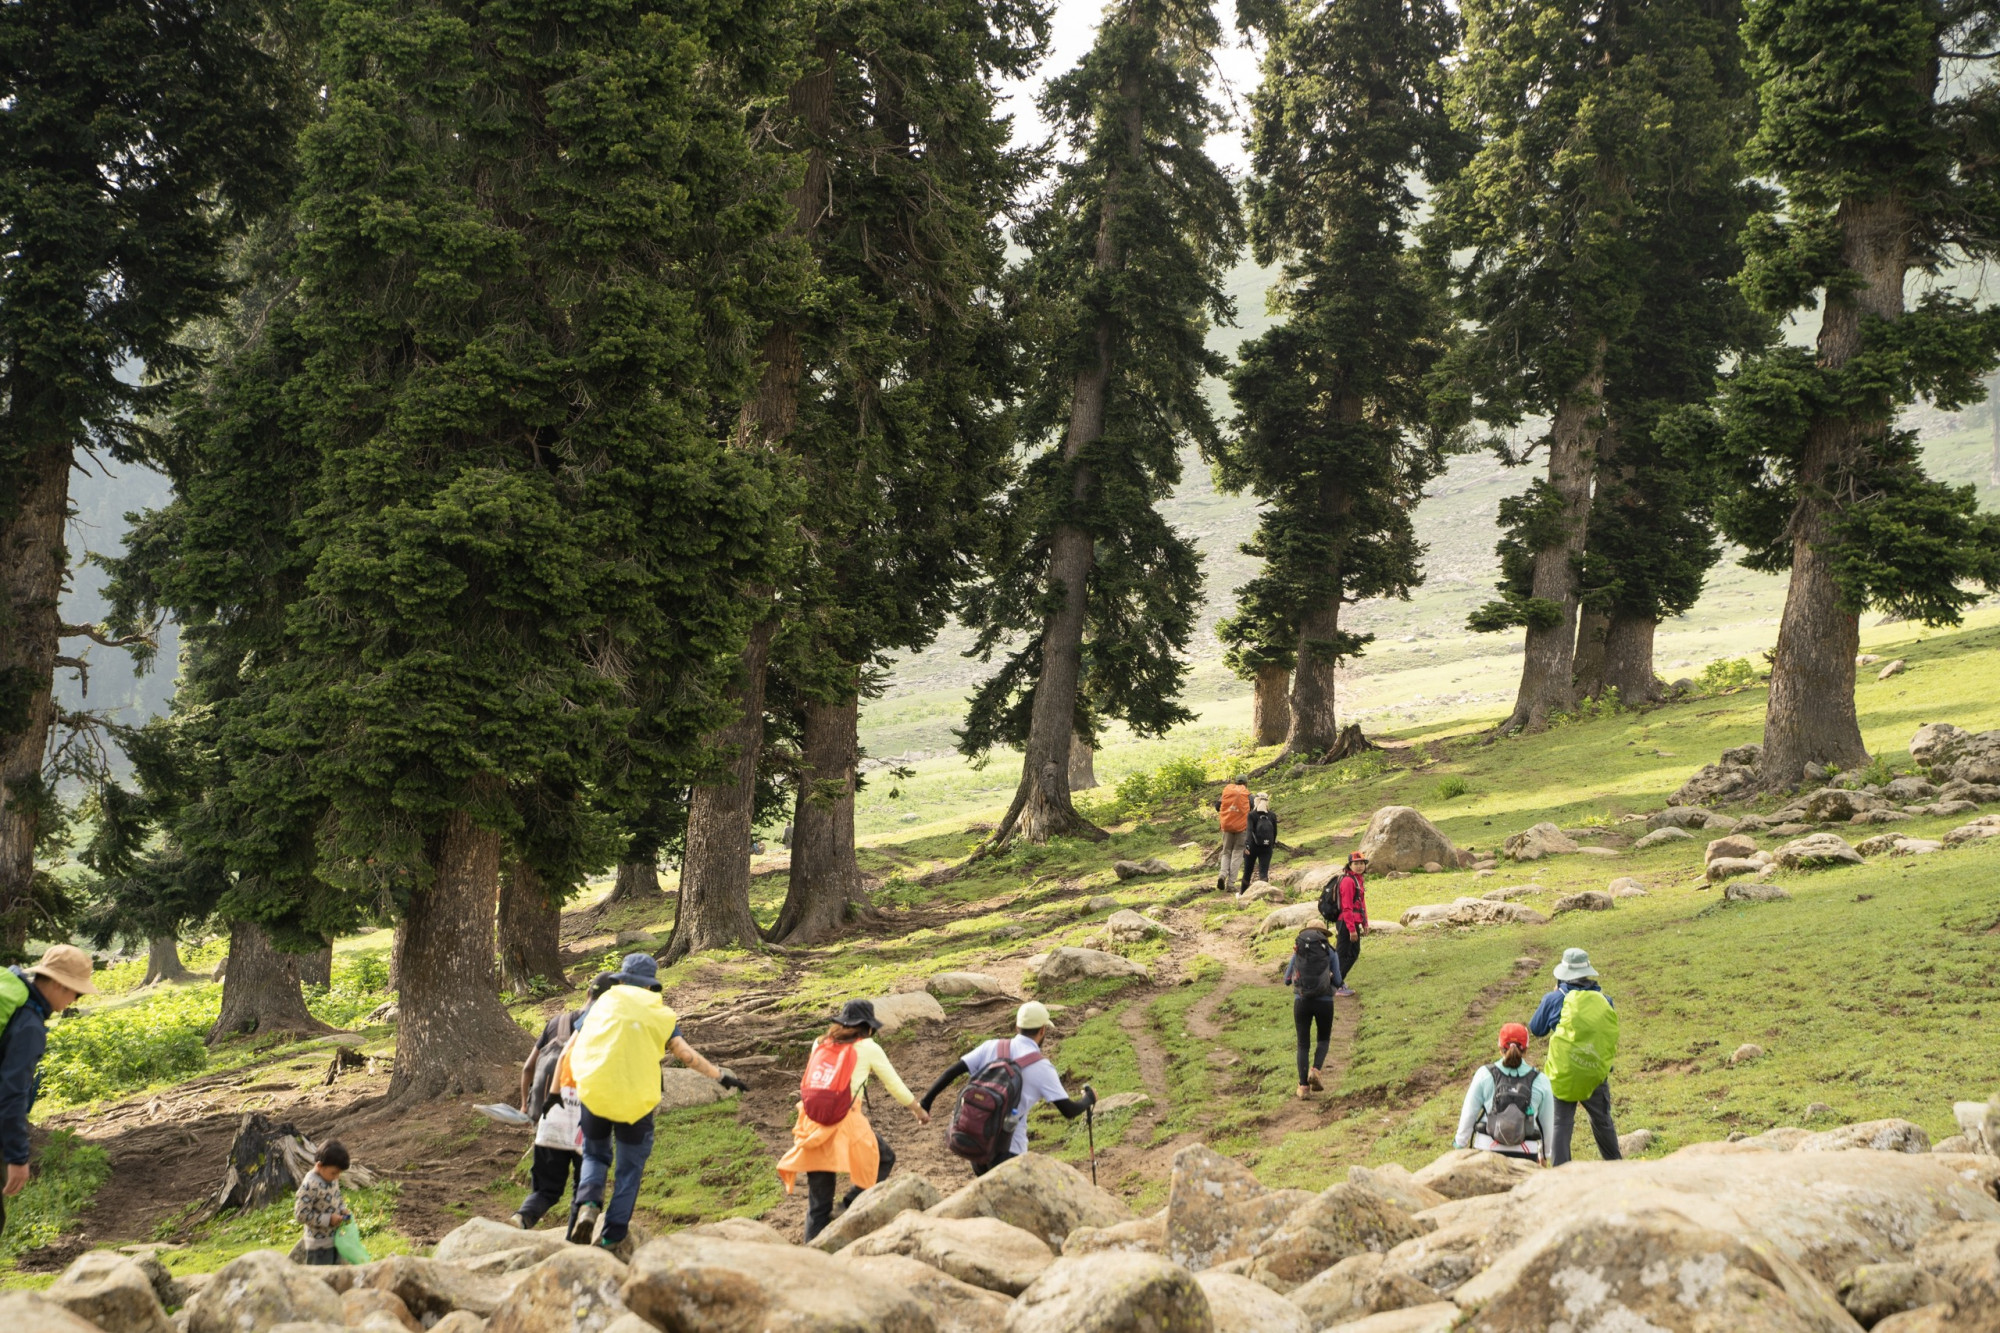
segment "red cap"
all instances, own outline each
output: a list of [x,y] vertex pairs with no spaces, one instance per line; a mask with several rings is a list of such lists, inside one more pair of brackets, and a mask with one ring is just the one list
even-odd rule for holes
[[1520,1023],[1507,1023],[1499,1031],[1499,1046],[1503,1049],[1510,1045],[1517,1045],[1525,1050],[1530,1045],[1530,1035],[1528,1029]]

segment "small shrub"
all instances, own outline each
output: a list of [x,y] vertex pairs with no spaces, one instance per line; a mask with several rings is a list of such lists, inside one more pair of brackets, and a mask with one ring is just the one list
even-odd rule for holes
[[208,1063],[204,1038],[219,1014],[222,987],[213,984],[168,988],[116,1009],[75,1009],[50,1026],[47,1052],[40,1068],[42,1095],[51,1109],[99,1100],[200,1071]]
[[1437,784],[1435,798],[1440,802],[1453,800],[1468,793],[1471,789],[1469,782],[1462,776],[1453,774],[1442,777]]
[[1719,694],[1760,684],[1763,678],[1749,659],[1740,658],[1712,661],[1704,667],[1696,685],[1703,694]]

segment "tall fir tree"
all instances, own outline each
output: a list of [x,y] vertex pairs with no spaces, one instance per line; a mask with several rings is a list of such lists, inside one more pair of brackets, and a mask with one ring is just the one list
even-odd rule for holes
[[1255,578],[1238,591],[1238,612],[1226,625],[1235,656],[1249,666],[1289,658],[1291,681],[1284,755],[1323,757],[1339,742],[1336,667],[1370,640],[1340,627],[1341,607],[1371,596],[1403,596],[1423,578],[1411,514],[1453,439],[1452,407],[1433,400],[1429,380],[1447,341],[1449,319],[1440,292],[1410,247],[1418,177],[1448,162],[1452,136],[1442,106],[1444,59],[1456,47],[1456,23],[1448,7],[1433,0],[1345,0],[1276,7],[1260,20],[1269,42],[1262,82],[1252,99],[1250,237],[1258,263],[1283,265],[1270,305],[1284,321],[1241,347],[1229,384],[1237,409],[1234,436],[1213,452],[1225,485],[1250,488],[1264,503],[1257,533],[1244,550],[1265,562]]
[[1761,112],[1750,160],[1783,190],[1783,208],[1750,227],[1745,287],[1762,308],[1778,316],[1818,305],[1821,321],[1814,349],[1778,346],[1745,363],[1721,396],[1719,455],[1734,484],[1718,512],[1725,533],[1748,550],[1746,565],[1791,574],[1773,665],[1759,777],[1769,788],[1791,788],[1812,764],[1851,767],[1868,761],[1853,702],[1859,614],[1870,605],[1932,624],[1955,623],[1976,594],[1966,583],[2000,584],[2000,520],[1976,511],[1973,488],[1942,485],[1924,473],[1915,432],[1893,425],[1898,409],[1922,397],[1946,409],[1979,400],[2000,345],[2000,313],[1935,289],[1907,308],[1909,276],[2000,254],[2000,196],[1992,168],[1997,100],[1991,80],[1946,75],[2000,57],[2000,14],[1985,4],[1936,5],[1903,0],[1860,6],[1825,0],[1751,0],[1745,22]]
[[[1638,6],[1626,0],[1537,0],[1522,6],[1478,0],[1465,6],[1466,52],[1453,81],[1454,119],[1476,145],[1465,167],[1441,188],[1428,236],[1436,262],[1453,270],[1459,315],[1471,326],[1445,377],[1471,394],[1480,417],[1508,427],[1531,415],[1544,415],[1547,474],[1501,506],[1502,600],[1482,608],[1471,621],[1481,631],[1526,628],[1525,659],[1516,703],[1503,729],[1538,728],[1574,705],[1580,576],[1610,379],[1644,302],[1649,220],[1736,170],[1726,125],[1735,105],[1711,50],[1723,21],[1704,0]],[[1508,462],[1525,461],[1501,444]]]
[[966,618],[979,629],[975,652],[987,658],[1008,639],[1026,638],[975,695],[959,743],[963,752],[979,756],[998,743],[1024,747],[1023,772],[1013,801],[989,845],[1095,831],[1071,803],[1068,766],[1074,735],[1092,740],[1099,719],[1121,718],[1138,734],[1157,734],[1190,716],[1177,700],[1201,584],[1197,552],[1154,508],[1179,476],[1182,447],[1216,447],[1219,435],[1201,386],[1226,363],[1204,345],[1206,330],[1234,313],[1220,283],[1241,242],[1236,193],[1203,148],[1219,117],[1207,87],[1219,30],[1208,6],[1183,0],[1117,0],[1106,8],[1094,46],[1075,69],[1051,81],[1040,104],[1069,150],[1050,193],[1019,231],[1029,255],[1020,274],[1019,316],[1030,358],[1020,437],[1040,447],[1007,497],[991,580],[967,601]]
[[303,92],[265,6],[233,0],[24,0],[0,10],[0,314],[0,952],[17,953],[52,896],[55,882],[35,867],[36,849],[52,831],[53,787],[44,772],[57,711],[52,690],[63,638],[93,635],[93,627],[63,625],[58,606],[66,583],[70,472],[79,448],[128,460],[144,446],[147,418],[198,363],[176,336],[186,321],[214,309],[223,295],[222,252],[228,236],[280,195]]
[[[1005,247],[997,225],[1025,175],[1024,156],[1007,148],[1009,125],[995,114],[995,80],[1025,76],[1046,37],[1046,13],[1038,6],[964,0],[839,0],[805,6],[798,19],[812,50],[793,101],[797,147],[808,160],[795,228],[809,240],[818,286],[810,308],[780,316],[793,353],[772,356],[766,377],[792,374],[788,427],[781,442],[799,486],[799,559],[789,579],[772,593],[782,625],[772,642],[765,713],[784,709],[798,746],[784,758],[794,799],[789,891],[768,937],[793,944],[820,939],[838,927],[862,895],[853,828],[860,697],[873,686],[886,652],[919,648],[934,638],[971,569],[988,499],[1004,484],[1010,442],[1001,411],[1012,374],[1012,344],[995,303]],[[732,820],[728,866],[691,865],[697,902],[711,906],[727,870],[729,911],[747,913],[748,823]],[[667,950],[669,959],[715,936],[692,921]],[[710,818],[736,791],[710,791],[693,818]]]

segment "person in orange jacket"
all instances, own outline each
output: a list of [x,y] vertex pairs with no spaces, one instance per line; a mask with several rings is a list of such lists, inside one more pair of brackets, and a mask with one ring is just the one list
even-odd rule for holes
[[1218,891],[1229,892],[1239,877],[1247,837],[1251,800],[1246,777],[1239,775],[1232,778],[1224,787],[1216,803],[1222,840],[1219,865]]

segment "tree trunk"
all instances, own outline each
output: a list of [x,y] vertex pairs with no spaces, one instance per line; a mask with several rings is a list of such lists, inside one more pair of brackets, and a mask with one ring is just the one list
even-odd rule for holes
[[1288,705],[1289,725],[1284,754],[1318,760],[1338,743],[1340,735],[1337,701],[1338,657],[1318,645],[1337,638],[1342,602],[1336,594],[1313,608],[1301,619]]
[[297,955],[301,985],[314,985],[322,987],[330,987],[332,979],[332,946],[328,946],[311,953]]
[[1570,711],[1575,705],[1575,660],[1579,606],[1577,567],[1586,539],[1597,438],[1602,426],[1605,346],[1601,341],[1595,350],[1590,371],[1568,392],[1551,421],[1548,448],[1549,483],[1563,504],[1563,540],[1536,551],[1531,596],[1557,605],[1560,614],[1554,625],[1526,630],[1523,672],[1515,706],[1501,730],[1542,730],[1554,714]]
[[174,935],[153,936],[149,941],[147,970],[140,985],[148,986],[160,983],[176,983],[192,980],[193,976],[186,968],[179,954],[177,939]]
[[518,996],[532,994],[539,988],[569,989],[561,958],[561,906],[545,890],[540,878],[527,864],[515,861],[501,879],[498,916],[498,952],[500,988]]
[[1094,771],[1094,748],[1079,735],[1073,734],[1069,753],[1068,776],[1069,785],[1072,792],[1097,788],[1099,783]]
[[399,919],[393,928],[389,965],[388,989],[400,995],[404,953],[407,934],[406,923]]
[[1582,611],[1579,615],[1573,674],[1578,697],[1597,698],[1606,686],[1606,637],[1611,624],[1610,616],[1596,611]]
[[395,1065],[388,1092],[392,1100],[405,1101],[490,1094],[510,1099],[518,1084],[518,1064],[530,1039],[499,1003],[495,978],[495,934],[501,840],[498,832],[477,826],[464,810],[456,810],[431,844],[432,882],[412,897],[406,913]]
[[52,690],[60,630],[59,603],[66,560],[64,535],[71,456],[66,444],[60,448],[32,447],[12,484],[18,504],[12,515],[0,515],[0,945],[19,955],[36,916],[34,856],[43,796],[43,768],[55,715]]
[[333,1031],[307,1011],[301,991],[299,955],[279,952],[261,925],[239,921],[232,923],[220,1014],[207,1039],[210,1046],[234,1036],[277,1032],[311,1034]]
[[1619,615],[1608,620],[1603,641],[1602,687],[1616,690],[1620,703],[1626,705],[1654,702],[1664,697],[1654,667],[1654,641],[1658,622],[1646,617]]
[[[1791,521],[1792,557],[1791,576],[1774,656],[1759,780],[1769,789],[1798,785],[1808,762],[1847,768],[1865,765],[1869,759],[1859,729],[1854,694],[1860,608],[1844,607],[1829,559],[1818,548],[1830,539],[1837,506],[1827,487],[1841,461],[1861,458],[1874,451],[1890,425],[1886,419],[1860,420],[1842,416],[1817,418],[1810,429],[1798,471],[1797,499]],[[1818,365],[1833,371],[1843,367],[1862,350],[1863,319],[1870,315],[1892,322],[1901,319],[1911,223],[1907,206],[1894,197],[1867,201],[1845,200],[1839,208],[1844,264],[1860,280],[1857,288],[1827,293],[1817,348]]]
[[1282,666],[1268,665],[1258,668],[1254,680],[1253,725],[1256,743],[1260,747],[1281,744],[1289,735],[1291,712],[1289,698],[1290,672]]
[[635,902],[665,902],[666,895],[659,882],[659,868],[656,860],[622,862],[618,865],[613,890],[600,905],[600,909]]
[[854,812],[858,750],[858,698],[832,704],[808,700],[805,706],[801,753],[803,764],[795,812],[787,897],[768,939],[797,946],[816,943],[837,935],[847,923],[851,907],[868,905],[855,852]]
[[719,782],[693,788],[674,930],[661,958],[670,964],[689,954],[719,948],[756,948],[762,941],[748,901],[756,773],[762,745],[765,679],[776,621],[766,619],[751,630],[733,694],[740,715],[717,735],[716,742],[734,755]]

